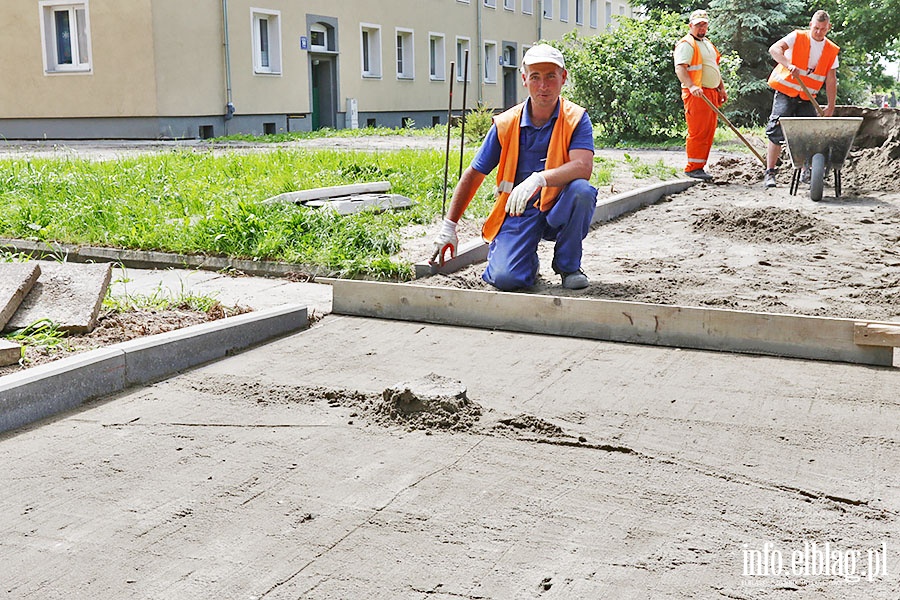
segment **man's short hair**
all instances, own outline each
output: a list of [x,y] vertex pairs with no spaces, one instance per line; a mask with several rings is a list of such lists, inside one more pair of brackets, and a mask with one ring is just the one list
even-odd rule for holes
[[811,21],[820,22],[830,22],[830,17],[827,11],[823,10],[817,10],[814,14]]

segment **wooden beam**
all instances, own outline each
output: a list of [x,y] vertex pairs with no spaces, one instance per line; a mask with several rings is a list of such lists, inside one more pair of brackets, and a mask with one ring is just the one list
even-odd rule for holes
[[894,347],[900,347],[900,323],[858,322],[854,324],[854,342],[860,345]]
[[340,314],[554,335],[623,342],[889,366],[893,364],[893,348],[857,344],[854,339],[855,320],[654,304],[586,298],[578,298],[364,281],[333,280],[333,313]]

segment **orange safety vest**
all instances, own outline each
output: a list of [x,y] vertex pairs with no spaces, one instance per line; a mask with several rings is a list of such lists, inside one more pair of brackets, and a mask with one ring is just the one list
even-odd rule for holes
[[[490,243],[497,234],[506,216],[506,202],[514,186],[518,162],[521,117],[525,101],[494,117],[493,121],[496,127],[501,150],[497,175],[497,187],[495,204],[482,228],[482,238]],[[545,165],[545,169],[552,169],[560,166],[569,161],[569,144],[576,128],[583,116],[585,109],[560,97],[559,115],[554,126],[549,143]],[[550,211],[561,188],[549,186],[542,188],[538,206],[542,212]]]
[[[694,85],[701,86],[702,76],[702,55],[697,40],[690,34],[688,34],[675,45],[685,42],[690,43],[693,47],[693,53],[692,58],[687,70]],[[716,47],[710,42],[716,54],[716,64],[719,64],[721,56]]]
[[[815,94],[825,82],[827,74],[834,62],[841,48],[826,38],[822,54],[814,71],[799,76],[811,93]],[[800,96],[804,100],[810,100],[787,68],[778,63],[768,79],[768,85],[774,89],[792,97]],[[811,44],[809,31],[797,31],[796,39],[791,56],[791,64],[804,71],[808,71]]]

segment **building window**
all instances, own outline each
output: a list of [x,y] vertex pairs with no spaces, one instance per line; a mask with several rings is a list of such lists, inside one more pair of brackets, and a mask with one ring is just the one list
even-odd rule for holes
[[[464,66],[466,54],[470,49],[470,42],[469,38],[464,38],[458,37],[456,40],[456,75],[457,81],[463,82],[465,74],[470,74],[464,79],[467,81],[471,80],[471,71],[465,68]],[[471,55],[468,60],[471,61]]]
[[505,46],[503,51],[502,64],[506,66],[517,66],[516,54],[516,50],[514,46]]
[[522,14],[532,15],[534,11],[533,7],[534,3],[534,0],[522,0]]
[[584,25],[584,0],[575,0],[575,19],[577,25]]
[[560,22],[569,22],[569,0],[560,0]]
[[48,2],[39,2],[44,51],[43,55],[45,72],[91,72],[91,67],[88,2],[78,3]]
[[381,29],[379,25],[361,24],[362,77],[369,77],[378,78],[382,76],[381,61]]
[[503,5],[505,10],[514,11],[515,9],[515,0],[504,0],[504,1]]
[[429,53],[430,75],[431,80],[436,81],[441,81],[445,80],[445,35],[436,33],[429,33]]
[[484,6],[489,8],[493,8],[495,9],[497,5],[496,0],[483,0],[484,4]]
[[607,31],[611,30],[612,26],[612,2],[606,0],[605,5],[605,26]]
[[499,61],[498,48],[498,44],[493,41],[485,41],[484,46],[484,68],[483,79],[485,83],[497,83]]
[[590,27],[594,29],[598,29],[598,19],[599,15],[598,10],[598,0],[590,0],[590,8],[589,6],[590,14]]
[[552,20],[554,16],[554,2],[557,0],[544,0],[543,5],[543,16],[545,19]]
[[413,33],[411,30],[397,29],[396,34],[397,77],[400,79],[414,79]]
[[329,47],[329,40],[328,29],[320,23],[316,23],[310,27],[310,50],[318,52],[328,51],[334,49]]
[[280,12],[253,8],[251,12],[253,51],[253,65],[255,73],[272,74],[281,74],[281,43]]

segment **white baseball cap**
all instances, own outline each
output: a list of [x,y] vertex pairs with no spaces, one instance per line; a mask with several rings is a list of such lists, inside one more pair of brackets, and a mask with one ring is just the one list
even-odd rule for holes
[[523,67],[529,65],[544,63],[551,63],[556,65],[561,68],[565,69],[565,63],[563,55],[559,50],[547,44],[538,44],[527,50],[523,58]]
[[690,16],[689,23],[691,25],[702,22],[709,22],[709,18],[706,10],[699,9],[692,12]]

